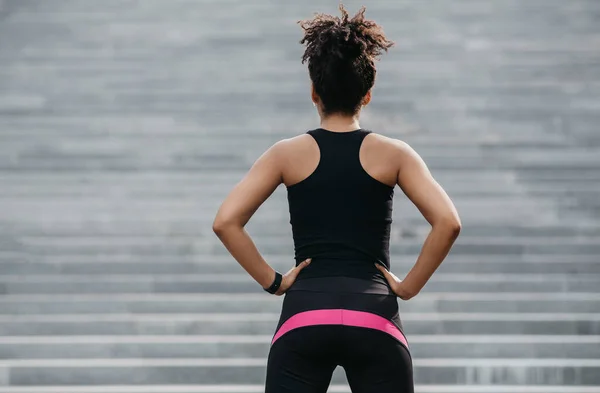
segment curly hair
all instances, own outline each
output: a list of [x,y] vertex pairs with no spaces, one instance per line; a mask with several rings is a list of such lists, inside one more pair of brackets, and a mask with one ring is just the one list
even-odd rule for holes
[[325,115],[336,113],[352,115],[357,113],[366,94],[374,86],[376,71],[375,62],[380,56],[395,44],[386,38],[382,28],[373,21],[365,19],[366,8],[362,7],[354,17],[350,18],[344,6],[340,3],[341,18],[324,14],[317,14],[311,19],[298,22],[304,31],[304,36],[299,43],[307,45],[302,58],[302,63],[308,62],[309,73],[315,89],[322,103],[322,109]]

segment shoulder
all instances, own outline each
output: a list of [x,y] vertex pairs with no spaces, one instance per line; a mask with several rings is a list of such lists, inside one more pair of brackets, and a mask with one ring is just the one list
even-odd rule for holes
[[394,161],[401,161],[406,158],[416,154],[414,150],[407,142],[397,139],[389,137],[373,132],[371,132],[366,138],[367,142],[365,147],[378,153],[378,154],[383,156],[387,159],[391,159]]
[[286,172],[289,167],[294,165],[295,162],[300,162],[304,158],[314,155],[315,150],[318,152],[315,148],[316,144],[313,138],[308,134],[303,134],[293,137],[280,140],[271,145],[258,159],[256,163],[260,163],[281,173]]
[[301,147],[308,145],[314,140],[308,133],[303,134],[288,138],[277,141],[272,147],[272,149],[276,149],[277,151],[284,152]]
[[267,151],[283,160],[289,159],[291,157],[304,154],[309,152],[315,147],[315,140],[307,133],[299,135],[293,137],[280,140],[275,143]]

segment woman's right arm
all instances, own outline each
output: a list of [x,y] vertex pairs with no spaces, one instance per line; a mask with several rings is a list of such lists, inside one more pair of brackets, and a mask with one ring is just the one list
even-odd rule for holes
[[397,183],[406,195],[415,205],[432,227],[425,241],[415,264],[403,280],[400,280],[381,266],[378,266],[388,280],[399,296],[405,300],[415,296],[419,293],[448,254],[461,230],[461,222],[455,206],[447,194],[434,178],[422,158],[407,144],[397,140],[393,140],[397,170]]

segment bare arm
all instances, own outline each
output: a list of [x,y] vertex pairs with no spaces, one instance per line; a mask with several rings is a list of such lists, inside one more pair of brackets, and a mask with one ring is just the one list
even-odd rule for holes
[[407,144],[399,141],[395,141],[398,149],[398,168],[397,183],[407,196],[415,205],[432,227],[430,232],[425,241],[419,256],[415,264],[402,282],[401,288],[403,293],[402,298],[406,299],[416,296],[428,281],[447,255],[459,234],[461,229],[461,222],[454,205],[446,193],[433,177],[422,158]]
[[[252,216],[264,202],[282,182],[282,155],[283,143],[279,142],[266,151],[254,164],[247,174],[233,189],[222,204],[218,211],[213,224],[213,230],[231,254],[246,271],[264,288],[269,287],[275,278],[275,270],[269,266],[244,228]],[[286,285],[291,285],[299,272],[308,263],[304,263],[297,269],[293,269],[284,276],[284,281],[281,286],[281,292],[287,290]]]

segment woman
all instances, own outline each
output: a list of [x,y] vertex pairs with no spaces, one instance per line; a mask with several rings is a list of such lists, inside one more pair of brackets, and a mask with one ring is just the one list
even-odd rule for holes
[[[344,368],[353,393],[413,392],[412,360],[398,313],[398,297],[406,301],[417,295],[446,256],[459,233],[461,226],[457,212],[448,196],[432,177],[426,165],[415,151],[405,143],[362,129],[359,124],[360,109],[369,103],[376,73],[374,60],[393,45],[377,24],[364,18],[364,6],[352,19],[341,5],[342,18],[319,14],[312,19],[301,22],[305,35],[301,42],[306,45],[303,62],[307,61],[312,84],[312,100],[321,118],[320,127],[299,136],[276,143],[257,160],[243,180],[233,189],[220,208],[212,228],[236,260],[266,291],[276,295],[286,294],[279,323],[272,341],[267,368],[266,393],[326,393],[334,370],[338,365]],[[287,188],[295,251],[296,266],[283,275],[270,268],[243,227],[255,212],[282,182]],[[432,227],[416,262],[403,281],[390,272],[389,247],[393,193],[396,184],[418,208]]]

